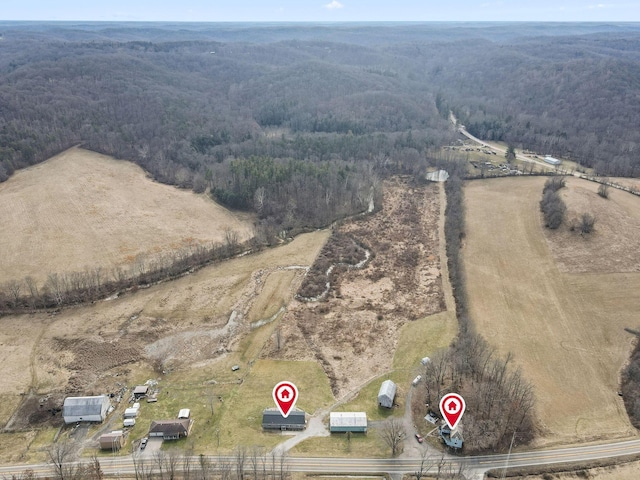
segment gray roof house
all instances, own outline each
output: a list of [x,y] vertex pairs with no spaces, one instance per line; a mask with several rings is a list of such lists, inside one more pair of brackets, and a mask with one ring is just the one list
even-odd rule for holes
[[392,408],[397,389],[396,385],[393,381],[389,380],[385,380],[382,384],[379,391],[378,396],[378,405],[387,408]]
[[173,420],[162,420],[152,421],[149,431],[149,437],[161,437],[165,440],[175,440],[186,437],[190,434],[193,423],[193,420],[189,419],[177,419]]
[[99,396],[79,397],[69,397],[65,398],[63,406],[63,418],[65,423],[68,424],[79,422],[101,422],[105,420],[110,403],[108,397],[104,395]]
[[443,426],[439,427],[439,433],[442,439],[447,446],[454,449],[458,449],[462,448],[464,440],[460,427],[458,427],[452,431],[447,424]]
[[290,411],[288,416],[285,419],[277,408],[268,408],[263,411],[262,426],[264,430],[304,430],[306,427],[306,417],[304,411],[296,408]]

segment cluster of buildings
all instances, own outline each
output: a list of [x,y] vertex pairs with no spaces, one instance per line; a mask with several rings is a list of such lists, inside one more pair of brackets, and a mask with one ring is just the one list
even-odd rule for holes
[[[63,407],[63,418],[66,425],[81,422],[103,422],[112,409],[108,395],[81,397],[66,397]],[[140,386],[133,390],[133,405],[125,410],[123,425],[125,429],[112,431],[99,436],[100,449],[117,451],[126,443],[128,431],[126,428],[134,426],[140,407],[139,399],[148,394],[148,387]],[[175,440],[189,436],[193,425],[189,409],[180,409],[176,419],[151,421],[147,437],[159,437],[165,440]],[[293,408],[285,418],[278,408],[265,408],[262,415],[262,428],[266,431],[301,431],[307,427],[307,415],[302,409]],[[330,412],[329,429],[331,433],[367,433],[368,421],[366,412]],[[397,392],[397,386],[392,380],[384,380],[381,385],[377,397],[379,407],[391,409],[395,406],[395,399]],[[453,431],[445,425],[438,428],[439,434],[447,446],[454,448],[461,448],[463,443],[462,433],[457,429]],[[437,418],[429,415],[424,418],[434,424],[438,422]],[[423,364],[428,363],[429,359],[425,357]],[[414,384],[421,380],[417,378]]]
[[[96,396],[72,397],[65,398],[62,412],[64,423],[68,425],[83,422],[90,422],[101,423],[105,421],[108,415],[112,410],[109,397],[104,395]],[[133,427],[139,414],[140,404],[137,400],[148,395],[149,391],[148,386],[144,385],[135,387],[132,392],[134,402],[132,406],[125,409],[123,416],[123,425],[124,429],[111,431],[100,436],[98,440],[101,449],[115,451],[120,449],[126,442],[129,427]],[[166,440],[173,440],[187,437],[191,432],[193,421],[190,417],[190,410],[185,408],[180,410],[176,419],[162,420],[152,420],[148,433],[148,437],[160,437]],[[151,402],[157,401],[156,396],[150,397]]]

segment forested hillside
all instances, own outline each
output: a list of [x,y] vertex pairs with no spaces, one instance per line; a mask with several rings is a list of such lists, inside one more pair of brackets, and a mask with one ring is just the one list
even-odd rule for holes
[[640,106],[640,27],[635,25],[447,24],[301,26],[297,25],[37,24],[7,23],[0,25],[0,181],[6,180],[15,170],[39,162],[75,144],[139,163],[157,180],[200,192],[209,191],[227,206],[258,211],[268,238],[280,230],[325,225],[333,219],[367,208],[371,195],[379,195],[377,176],[388,171],[419,171],[441,146],[453,141],[455,133],[447,121],[451,109],[473,134],[544,153],[570,157],[607,175],[640,175],[640,158],[636,155]]

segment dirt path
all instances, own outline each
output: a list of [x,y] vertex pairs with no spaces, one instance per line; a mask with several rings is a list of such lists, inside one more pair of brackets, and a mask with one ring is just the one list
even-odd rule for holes
[[41,341],[48,327],[46,323],[42,325],[42,327],[33,345],[30,355],[29,365],[31,378],[31,383],[29,389],[29,395],[37,391],[38,383],[38,378],[36,362],[37,360],[37,354],[39,347]]

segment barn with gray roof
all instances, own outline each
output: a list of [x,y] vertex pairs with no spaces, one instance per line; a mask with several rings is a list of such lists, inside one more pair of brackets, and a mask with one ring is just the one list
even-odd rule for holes
[[63,419],[66,424],[81,422],[104,422],[110,403],[108,397],[104,395],[99,396],[75,397],[69,397],[65,398],[63,406]]
[[389,380],[385,380],[382,384],[379,391],[378,396],[378,405],[387,408],[392,408],[396,394],[397,389],[396,385],[393,381]]

